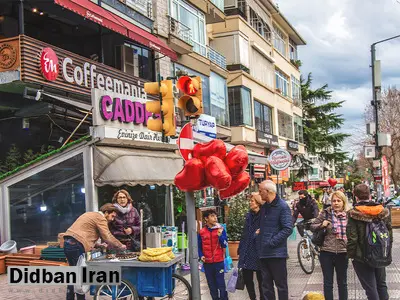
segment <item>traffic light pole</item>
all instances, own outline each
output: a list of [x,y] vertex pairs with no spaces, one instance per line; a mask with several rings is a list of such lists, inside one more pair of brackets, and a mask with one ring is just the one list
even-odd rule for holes
[[185,192],[186,204],[187,220],[188,228],[189,244],[190,252],[189,256],[190,262],[190,269],[192,292],[192,300],[201,300],[200,285],[199,260],[198,253],[198,241],[196,223],[195,205],[194,192]]

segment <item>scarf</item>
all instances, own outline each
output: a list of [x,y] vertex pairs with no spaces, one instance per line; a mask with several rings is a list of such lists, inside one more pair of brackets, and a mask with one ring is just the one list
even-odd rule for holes
[[347,216],[346,212],[342,212],[336,213],[332,210],[332,230],[335,234],[336,235],[336,239],[341,239],[345,241],[347,241],[346,231],[347,221]]
[[114,205],[119,211],[120,212],[123,214],[126,214],[131,211],[132,207],[132,206],[129,202],[126,207],[123,207],[118,204],[119,203],[114,203]]

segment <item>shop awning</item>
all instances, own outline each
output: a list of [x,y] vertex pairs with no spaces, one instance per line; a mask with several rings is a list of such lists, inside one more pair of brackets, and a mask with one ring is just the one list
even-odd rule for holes
[[163,42],[152,34],[129,22],[115,14],[97,5],[89,0],[54,0],[55,3],[61,6],[105,27],[111,30],[126,36],[137,42],[146,46],[169,57],[173,60],[177,60],[177,54]]
[[155,151],[136,149],[100,146],[94,147],[94,181],[97,186],[110,185],[116,186],[127,185],[133,186],[138,185],[168,185],[173,184],[175,176],[183,167],[183,162],[182,158],[173,152],[165,151]]

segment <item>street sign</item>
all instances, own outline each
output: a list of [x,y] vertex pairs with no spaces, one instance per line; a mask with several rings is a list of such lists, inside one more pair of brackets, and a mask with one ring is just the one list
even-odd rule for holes
[[390,195],[390,190],[389,183],[390,185],[389,178],[389,172],[388,163],[385,155],[382,158],[382,179],[384,194],[385,197],[389,197]]
[[183,159],[186,161],[192,158],[192,151],[194,146],[193,137],[193,131],[191,123],[186,123],[183,127],[181,131],[177,140],[177,144],[179,149],[179,151]]
[[269,163],[273,169],[280,171],[288,168],[290,164],[292,159],[290,153],[284,149],[276,149],[270,154],[269,159]]
[[375,156],[375,147],[374,145],[372,146],[364,146],[364,154],[365,158],[374,158]]

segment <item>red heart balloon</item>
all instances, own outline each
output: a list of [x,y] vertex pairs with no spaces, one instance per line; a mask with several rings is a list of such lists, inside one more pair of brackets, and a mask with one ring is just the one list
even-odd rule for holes
[[234,179],[233,179],[231,184],[229,188],[224,190],[219,193],[221,199],[225,199],[233,196],[240,193],[248,187],[250,182],[250,175],[246,172],[242,172]]
[[208,157],[212,156],[216,156],[222,160],[225,158],[226,154],[226,148],[225,144],[222,140],[216,139],[213,140],[204,144],[205,143],[200,143],[195,145],[193,149],[193,157],[196,158],[200,158],[205,163]]
[[248,164],[248,154],[246,148],[242,145],[238,145],[233,148],[227,155],[224,160],[225,163],[229,169],[231,173],[231,176],[234,178],[244,171],[247,168]]
[[227,189],[231,185],[232,177],[229,170],[223,161],[219,157],[211,156],[207,158],[205,166],[205,170],[206,182],[218,190],[222,190]]
[[337,184],[337,180],[332,178],[330,178],[329,177],[328,182],[331,187],[333,187]]
[[205,182],[205,168],[203,162],[199,159],[193,158],[185,162],[184,168],[175,176],[174,184],[181,190],[184,191],[195,191],[203,189],[207,186]]

